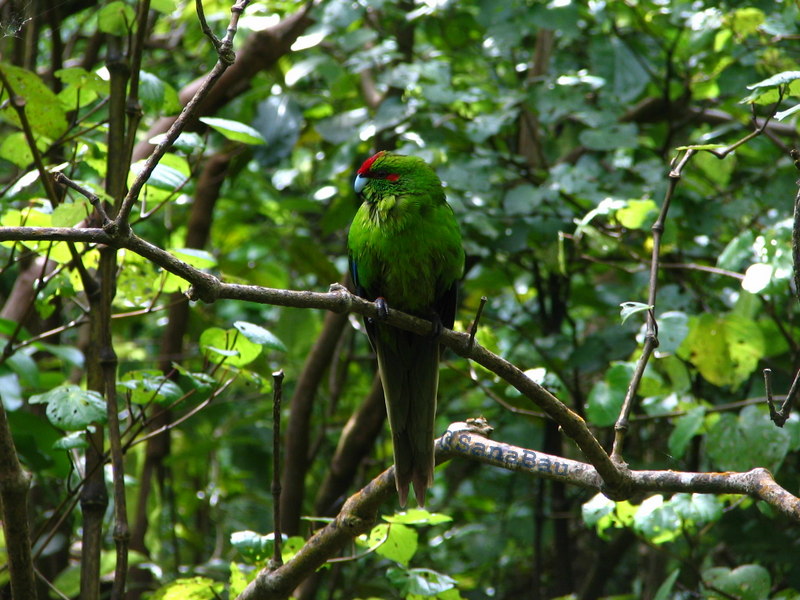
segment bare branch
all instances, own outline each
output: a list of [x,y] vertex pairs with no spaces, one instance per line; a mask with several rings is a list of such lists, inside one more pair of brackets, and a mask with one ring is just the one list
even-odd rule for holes
[[[338,553],[352,539],[370,530],[376,518],[379,506],[394,495],[394,467],[390,467],[349,498],[333,521],[313,535],[292,559],[277,569],[264,568],[237,600],[269,600],[287,597],[297,585]],[[545,479],[557,480],[591,490],[604,491],[603,479],[592,465],[553,455],[492,440],[484,436],[473,423],[454,423],[435,443],[437,464],[458,457]],[[743,494],[765,502],[795,522],[800,522],[800,500],[778,485],[766,469],[758,468],[747,472],[707,473],[667,471],[632,471],[630,492],[650,492],[673,493],[679,492]]]
[[128,221],[132,209],[145,183],[149,178],[157,165],[181,133],[196,115],[201,103],[221,76],[235,60],[235,55],[232,49],[233,38],[236,33],[239,19],[250,0],[238,0],[231,9],[231,17],[226,34],[217,49],[219,58],[213,69],[191,99],[185,106],[164,137],[146,161],[142,169],[137,176],[124,199],[115,220],[115,224],[123,233],[127,233],[130,227]]

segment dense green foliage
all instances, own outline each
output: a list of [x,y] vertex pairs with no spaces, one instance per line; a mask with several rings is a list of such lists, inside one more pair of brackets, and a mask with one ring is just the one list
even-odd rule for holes
[[[131,220],[136,235],[229,282],[321,291],[346,276],[346,231],[358,206],[352,187],[353,170],[375,149],[422,156],[437,169],[461,226],[468,261],[455,328],[465,331],[486,296],[478,341],[529,373],[584,418],[610,450],[613,428],[644,339],[644,311],[636,310],[648,294],[653,225],[667,193],[671,164],[690,145],[702,145],[679,172],[662,242],[656,313],[660,343],[642,381],[623,455],[632,468],[719,471],[767,467],[791,493],[800,489],[800,421],[795,414],[780,430],[768,418],[762,369],[771,368],[774,394],[786,394],[800,362],[791,252],[792,210],[798,173],[788,153],[797,136],[799,11],[796,2],[576,1],[319,0],[300,34],[271,64],[252,66],[253,74],[178,140],[144,188]],[[235,596],[272,554],[272,371],[285,371],[284,398],[292,397],[327,317],[320,311],[237,302],[191,303],[181,349],[167,351],[168,311],[188,285],[131,251],[119,251],[113,322],[129,520],[139,539],[129,557],[157,598]],[[437,469],[427,513],[399,514],[387,503],[383,522],[345,554],[365,556],[331,565],[316,580],[318,598],[548,598],[572,594],[576,597],[800,598],[796,526],[744,496],[687,495],[639,497],[618,504],[581,490],[465,460]],[[105,401],[86,387],[91,357],[84,272],[95,273],[99,249],[86,243],[5,242],[0,245],[3,351],[0,361],[0,392],[21,462],[33,475],[31,511],[40,571],[66,596],[77,597],[82,513],[72,503],[80,492],[88,430],[105,427]],[[77,226],[93,209],[81,193],[57,190],[58,207],[38,176],[35,158],[105,198],[111,108],[108,101],[114,49],[134,45],[135,2],[109,2],[100,10],[69,2],[0,2],[0,225]],[[138,153],[163,117],[180,111],[179,92],[210,70],[218,57],[199,25],[193,5],[153,0],[141,65]],[[440,375],[438,431],[469,417],[485,415],[502,441],[583,461],[571,441],[496,375],[448,353]],[[354,317],[343,327],[311,408],[307,470],[298,474],[306,488],[299,514],[319,517],[315,499],[346,423],[370,392],[376,367],[361,325]],[[302,9],[295,2],[252,3],[240,20],[235,49]],[[349,495],[391,464],[391,439],[384,432],[359,460]],[[229,19],[229,3],[205,1],[207,23],[221,36]],[[713,154],[754,131],[751,109],[760,120],[780,111],[763,132],[720,159]],[[113,573],[113,512],[106,514],[103,574]],[[307,538],[314,524],[304,519],[283,550],[287,558]],[[142,440],[150,429],[176,422],[159,449]],[[190,218],[202,195],[214,195],[203,224]],[[14,294],[26,275],[36,294],[23,306]],[[13,95],[24,97],[29,127],[20,122]],[[196,231],[207,224],[211,231],[198,248]],[[38,158],[27,145],[25,128],[35,136]],[[38,9],[59,5],[55,22]],[[225,167],[203,179],[216,159]]]

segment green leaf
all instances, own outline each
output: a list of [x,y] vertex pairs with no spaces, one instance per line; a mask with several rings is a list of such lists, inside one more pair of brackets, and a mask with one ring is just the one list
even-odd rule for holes
[[383,523],[375,526],[370,532],[367,542],[370,547],[378,546],[375,550],[377,554],[401,564],[407,566],[418,549],[418,534],[414,529],[403,524],[398,523],[390,524]]
[[58,94],[58,98],[67,110],[73,110],[91,104],[100,96],[107,96],[109,92],[109,83],[96,74],[79,67],[72,67],[57,70],[54,74],[66,85]]
[[98,27],[100,31],[113,35],[124,36],[134,30],[136,18],[135,12],[133,8],[121,0],[116,0],[101,8],[97,13]]
[[183,390],[173,381],[164,376],[162,372],[157,370],[138,370],[125,373],[117,384],[118,389],[122,394],[129,393],[131,402],[135,404],[147,404],[151,402],[168,405],[180,399],[184,394]]
[[740,36],[745,37],[756,34],[758,30],[765,20],[765,15],[763,11],[757,8],[749,7],[734,10],[730,19],[730,25],[734,32]]
[[262,535],[250,530],[232,532],[230,539],[231,544],[242,556],[248,563],[253,564],[263,561],[272,555],[275,537],[273,533]]
[[[72,598],[77,598],[80,594],[81,563],[77,562],[71,564],[58,575],[53,583],[54,588],[59,590],[62,595]],[[99,576],[105,579],[113,576],[116,565],[116,552],[112,551],[102,551],[100,555]],[[147,558],[142,553],[132,550],[128,552],[128,562],[129,566],[137,565],[143,563]],[[177,600],[174,596],[168,600]]]
[[696,144],[698,145],[679,146],[674,149],[677,151],[683,151],[691,149],[694,150],[714,150],[727,147],[727,144]]
[[[762,600],[770,597],[771,585],[771,578],[769,572],[763,566],[752,564],[740,566],[732,570],[725,567],[713,567],[702,572],[703,583],[710,588],[708,598],[718,599],[725,598],[736,598],[740,600]],[[725,596],[714,593],[714,589],[723,592]]]
[[383,519],[390,523],[402,523],[412,525],[434,525],[452,521],[453,519],[448,515],[440,513],[432,513],[426,510],[417,508],[418,509],[410,509],[390,515],[384,516]]
[[730,414],[722,414],[710,428],[705,438],[707,451],[717,469],[724,471],[745,471],[757,467],[764,467],[776,472],[788,452],[791,442],[791,433],[784,428],[779,428],[770,420],[768,412],[765,407],[747,406],[740,412],[738,417]]
[[774,118],[779,121],[780,121],[800,110],[800,104],[798,104],[786,110],[776,112]]
[[656,356],[661,358],[675,353],[681,345],[689,332],[689,317],[685,313],[678,311],[669,311],[662,314],[657,318],[658,328],[658,337],[659,345],[656,351]]
[[[188,177],[178,170],[163,163],[159,163],[152,172],[146,182],[149,185],[162,190],[173,192],[182,186],[188,181]],[[137,177],[143,170],[145,161],[140,161],[131,165],[130,170]]]
[[674,428],[669,437],[668,444],[671,455],[676,459],[680,459],[683,455],[690,441],[702,428],[706,411],[705,406],[697,406],[676,419]]
[[631,363],[623,363],[617,362],[606,372],[604,380],[596,384],[590,392],[586,408],[587,418],[594,426],[601,427],[612,425],[617,419],[632,376],[634,367]]
[[24,405],[23,399],[22,388],[17,373],[4,373],[0,375],[0,400],[7,411],[16,411]]
[[746,87],[753,91],[740,102],[743,103],[770,104],[777,102],[779,98],[783,97],[800,95],[800,71],[786,71]]
[[85,436],[85,431],[75,431],[57,440],[53,445],[53,449],[65,450],[88,447],[88,443]]
[[662,495],[653,495],[640,504],[635,516],[633,524],[634,530],[645,537],[653,544],[659,544],[672,541],[682,533],[682,525],[681,520],[671,504],[665,503]]
[[225,585],[221,582],[217,582],[209,577],[195,577],[178,579],[160,588],[150,596],[150,600],[218,600],[221,596]]
[[717,260],[717,266],[722,269],[733,271],[737,271],[742,267],[744,263],[750,261],[754,256],[753,245],[755,241],[755,234],[752,230],[748,229],[733,238],[725,247]]
[[72,346],[68,346],[52,344],[46,344],[43,342],[37,342],[36,347],[60,358],[65,365],[78,369],[82,369],[85,362],[83,352]]
[[273,333],[262,327],[254,324],[243,321],[236,321],[233,326],[244,335],[249,341],[265,346],[270,349],[282,352],[287,352],[286,346]]
[[50,421],[54,426],[69,431],[76,431],[85,429],[92,423],[105,423],[107,419],[106,403],[100,394],[95,391],[82,389],[75,385],[62,385],[42,394],[31,396],[29,400],[31,404],[42,403],[47,405],[46,413]]
[[620,303],[621,311],[620,309],[621,321],[623,324],[631,315],[650,310],[654,307],[644,303],[632,301],[628,301]]
[[224,330],[220,328],[214,327],[204,330],[200,337],[200,347],[210,353],[212,358],[221,361],[224,359],[226,365],[237,367],[247,365],[261,354],[262,346],[251,341],[234,329]]
[[52,214],[52,225],[55,227],[72,227],[84,220],[93,210],[87,199],[79,199],[72,202],[63,202],[56,207]]
[[217,265],[217,261],[213,254],[205,250],[193,248],[171,248],[167,250],[177,258],[191,266],[198,269],[209,269]]
[[24,132],[15,132],[5,135],[0,144],[0,158],[4,159],[21,168],[24,168],[33,163],[33,154],[28,144]]
[[736,387],[748,378],[756,368],[765,351],[765,343],[761,329],[756,322],[736,314],[716,315],[706,313],[697,317],[691,317],[689,321],[690,330],[683,343],[678,350],[679,357],[689,360],[706,380],[715,385]]
[[767,87],[774,87],[787,84],[800,78],[800,71],[784,71],[768,78],[747,86],[747,89],[757,89]]
[[[35,134],[53,140],[62,135],[68,128],[66,115],[58,98],[41,79],[37,74],[5,63],[0,63],[0,68],[9,82],[16,95],[24,99],[24,109],[29,125]],[[8,91],[4,88],[0,94],[0,115],[6,120],[18,128],[22,128],[17,112],[8,102]]]
[[395,586],[399,588],[401,595],[405,596],[409,594],[414,594],[424,596],[432,596],[446,591],[455,587],[457,582],[453,578],[429,569],[424,569],[420,568],[412,569],[390,568],[387,572],[387,576],[390,582]]
[[202,117],[198,120],[208,125],[230,140],[252,145],[260,145],[265,143],[264,139],[258,131],[251,127],[240,122],[227,119],[207,117]]
[[594,527],[599,537],[609,540],[610,536],[606,531],[611,528],[620,528],[629,526],[632,522],[637,508],[626,501],[616,502],[609,499],[600,492],[582,506],[582,518],[587,526]]
[[623,42],[616,36],[612,36],[610,40],[614,58],[613,85],[614,92],[623,103],[631,102],[639,96],[647,85],[650,79],[648,72],[642,64],[643,56],[635,54],[630,48],[628,44]]
[[635,125],[630,123],[605,125],[597,129],[587,129],[581,132],[579,136],[580,142],[591,150],[605,151],[610,150],[615,150],[621,147],[631,147],[636,145],[636,141],[637,129]]
[[542,197],[542,190],[526,182],[511,189],[506,193],[503,201],[504,211],[506,215],[520,215],[531,214],[541,203]]
[[680,569],[675,569],[664,581],[659,587],[653,599],[654,600],[669,600],[674,597],[672,591],[675,583],[680,573]]
[[690,494],[686,493],[677,493],[669,500],[669,504],[683,521],[685,527],[689,527],[694,530],[709,523],[717,521],[723,516],[723,501],[714,495],[695,493]]
[[626,205],[618,210],[615,215],[616,218],[622,226],[631,229],[643,229],[650,226],[658,210],[657,204],[652,200],[648,199],[644,200],[633,200],[626,201]]
[[[195,132],[182,132],[172,144],[172,148],[180,151],[186,154],[191,154],[203,150],[205,143],[203,138]],[[163,133],[154,136],[147,141],[156,146],[166,139],[167,134]]]
[[236,562],[231,562],[230,567],[230,576],[228,586],[228,598],[237,598],[245,589],[252,579],[254,579],[257,574],[257,570],[249,570],[249,576]]

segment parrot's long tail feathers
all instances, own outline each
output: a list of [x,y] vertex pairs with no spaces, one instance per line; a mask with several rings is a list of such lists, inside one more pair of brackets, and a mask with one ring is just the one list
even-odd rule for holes
[[434,432],[439,366],[439,345],[437,341],[380,324],[372,324],[370,335],[376,351],[390,425],[392,432],[396,485],[401,506],[405,506],[412,482],[418,506],[424,506],[427,488],[432,484],[434,463]]

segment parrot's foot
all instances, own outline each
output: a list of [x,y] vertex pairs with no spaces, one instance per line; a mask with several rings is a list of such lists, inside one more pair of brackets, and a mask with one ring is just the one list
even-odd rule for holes
[[435,341],[439,339],[444,329],[443,323],[438,313],[434,313],[431,318],[431,323],[433,328],[429,336],[431,341]]
[[377,297],[374,303],[377,309],[378,314],[378,318],[382,320],[388,318],[388,305],[384,297]]

